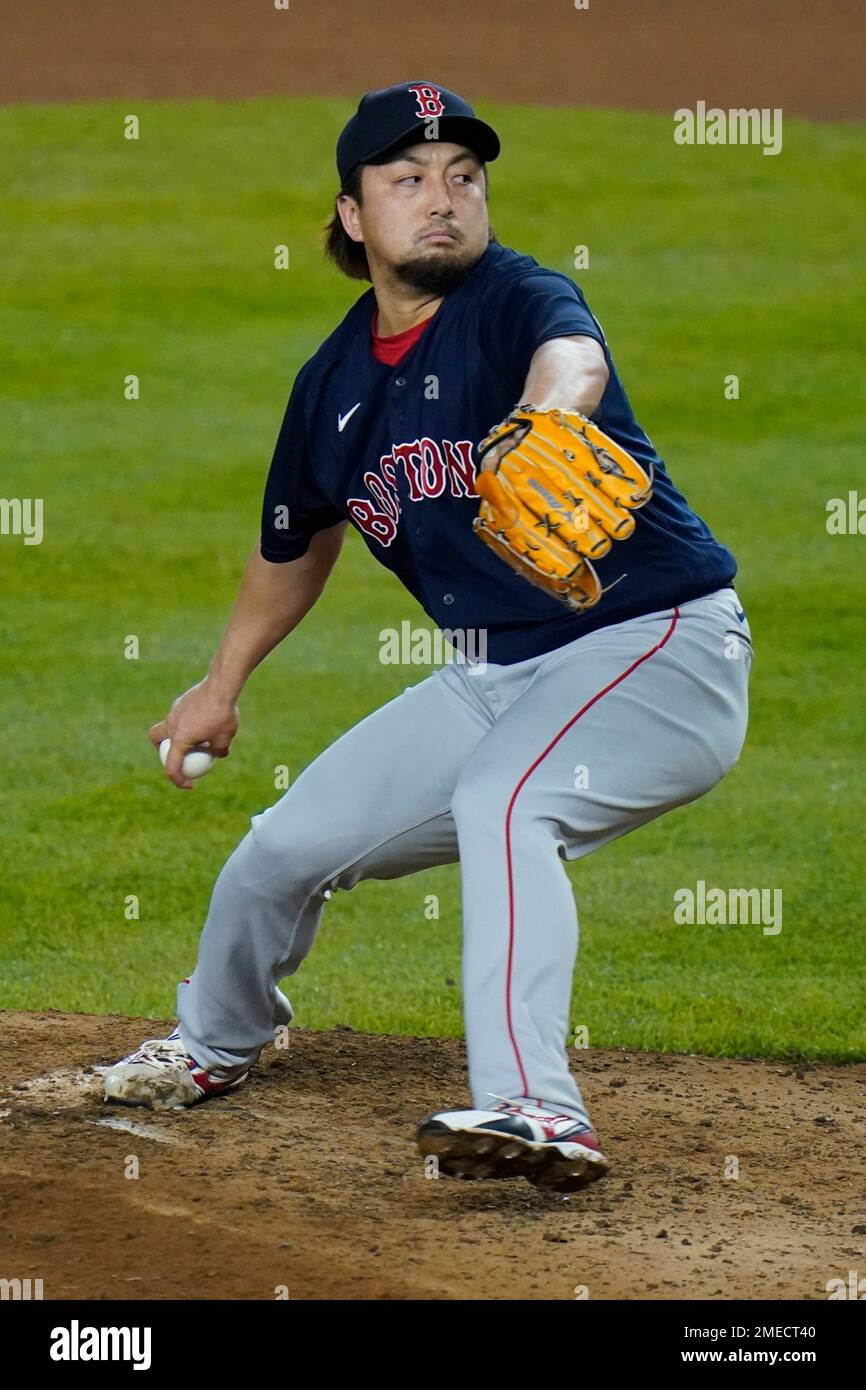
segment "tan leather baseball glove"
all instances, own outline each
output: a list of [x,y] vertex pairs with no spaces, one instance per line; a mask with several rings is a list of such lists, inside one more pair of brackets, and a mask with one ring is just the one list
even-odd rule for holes
[[[606,555],[614,541],[628,540],[635,528],[634,511],[644,505],[652,495],[652,477],[628,453],[579,412],[558,409],[536,410],[532,405],[521,405],[491,431],[478,447],[479,468],[474,487],[483,500],[472,526],[478,535],[517,572],[579,612],[594,606],[602,595],[602,585],[591,561]],[[499,457],[495,471],[480,469],[486,453],[509,440],[507,451]]]

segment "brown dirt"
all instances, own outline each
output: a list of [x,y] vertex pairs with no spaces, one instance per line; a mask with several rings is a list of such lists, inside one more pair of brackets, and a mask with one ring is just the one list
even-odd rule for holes
[[[826,1280],[864,1268],[866,1207],[865,1065],[800,1067],[761,1061],[593,1051],[581,1054],[574,1064],[614,1173],[597,1185],[568,1198],[543,1195],[521,1180],[479,1183],[427,1179],[413,1143],[415,1123],[430,1110],[466,1104],[463,1046],[455,1041],[292,1030],[286,1051],[268,1051],[253,1078],[237,1092],[186,1112],[151,1112],[102,1104],[98,1066],[165,1030],[164,1022],[50,1013],[4,1015],[0,1075],[0,1277],[43,1278],[46,1299],[273,1299],[277,1285],[286,1285],[291,1299],[568,1299],[584,1284],[591,1299],[826,1299]],[[725,1179],[729,1154],[739,1156],[739,1179]],[[137,1179],[123,1175],[130,1154],[140,1162]]]
[[862,119],[866,113],[861,54],[866,46],[866,9],[859,0],[605,0],[590,0],[588,10],[576,10],[572,0],[463,0],[291,0],[288,11],[276,11],[271,0],[57,0],[0,0],[0,102],[73,101],[101,98],[247,97],[262,94],[319,93],[357,97],[365,90],[414,77],[433,78],[476,99],[495,98],[510,102],[615,107],[668,111],[704,99],[708,105],[782,107],[786,115]]

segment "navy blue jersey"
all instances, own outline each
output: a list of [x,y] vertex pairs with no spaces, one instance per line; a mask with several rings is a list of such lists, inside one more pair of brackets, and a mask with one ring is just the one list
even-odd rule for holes
[[[486,660],[507,665],[553,649],[595,629],[699,597],[731,582],[737,568],[733,557],[688,505],[635,418],[598,323],[572,280],[494,241],[457,289],[446,296],[417,342],[395,368],[374,359],[371,348],[371,320],[376,307],[373,289],[365,292],[296,378],[273,457],[263,504],[261,554],[272,563],[302,556],[315,532],[347,519],[360,531],[375,558],[394,573],[442,630],[486,630]],[[655,475],[653,498],[638,513],[634,535],[593,563],[607,591],[593,609],[577,614],[511,570],[471,529],[480,501],[473,488],[476,445],[520,400],[533,353],[545,340],[583,334],[601,343],[611,375],[593,421]]]

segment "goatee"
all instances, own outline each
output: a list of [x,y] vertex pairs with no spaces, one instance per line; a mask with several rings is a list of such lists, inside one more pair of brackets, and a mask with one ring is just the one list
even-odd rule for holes
[[398,263],[393,268],[394,275],[404,284],[423,293],[440,296],[453,292],[466,278],[479,257],[456,252],[441,254],[433,252],[422,253]]

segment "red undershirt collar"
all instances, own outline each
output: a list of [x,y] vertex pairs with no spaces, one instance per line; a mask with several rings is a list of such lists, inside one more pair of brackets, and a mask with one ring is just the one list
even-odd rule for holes
[[378,309],[374,309],[371,321],[371,349],[374,357],[379,361],[391,366],[397,365],[406,354],[412,348],[435,317],[435,314],[416,325],[395,335],[381,335],[377,332],[378,316]]

